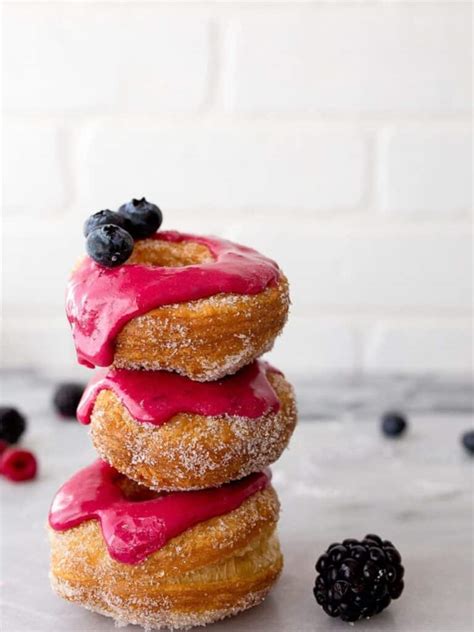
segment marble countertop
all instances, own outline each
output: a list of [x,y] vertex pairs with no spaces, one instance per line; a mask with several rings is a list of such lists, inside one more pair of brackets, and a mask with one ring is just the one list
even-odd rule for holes
[[[342,416],[329,415],[316,423],[305,421],[299,424],[289,448],[274,468],[274,484],[280,496],[282,511],[279,532],[285,559],[285,568],[280,580],[264,604],[235,618],[212,626],[213,632],[335,632],[347,630],[349,624],[329,618],[317,605],[312,595],[315,560],[331,542],[350,537],[361,537],[373,531],[394,542],[401,552],[406,570],[406,587],[403,596],[373,620],[356,623],[357,629],[381,632],[467,632],[472,630],[473,552],[472,459],[463,452],[459,443],[459,434],[472,425],[472,418],[466,413],[413,413],[410,417],[410,430],[402,440],[389,440],[380,435],[375,413],[358,418],[345,412]],[[95,457],[85,428],[74,422],[60,421],[49,408],[51,386],[41,381],[24,380],[21,394],[17,378],[4,384],[4,400],[20,404],[29,416],[30,428],[24,440],[24,445],[35,451],[40,461],[40,476],[36,481],[18,485],[0,479],[1,511],[1,629],[5,632],[49,632],[62,629],[72,632],[112,632],[114,625],[112,621],[61,600],[51,593],[48,582],[48,550],[45,525],[49,504],[55,491],[74,471],[90,462]]]

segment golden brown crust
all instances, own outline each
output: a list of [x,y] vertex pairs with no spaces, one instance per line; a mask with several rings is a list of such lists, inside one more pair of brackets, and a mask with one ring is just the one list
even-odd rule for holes
[[[254,295],[247,295],[220,293],[208,298],[163,306],[136,317],[125,324],[115,341],[114,365],[121,368],[174,371],[198,381],[212,381],[234,373],[272,348],[274,342],[286,323],[290,303],[288,281],[281,272],[278,284]],[[148,239],[135,241],[133,254],[124,265],[139,264],[151,266],[179,267],[213,261],[212,255],[205,245],[194,242],[172,242]]]
[[49,530],[51,546],[51,576],[53,587],[62,597],[123,621],[153,627],[164,625],[175,627],[203,624],[235,613],[261,601],[277,577],[282,567],[282,558],[274,531],[278,517],[278,499],[270,486],[248,499],[236,510],[197,525],[175,538],[140,564],[133,565],[122,564],[111,559],[106,549],[98,522],[92,519],[64,532]]
[[152,266],[169,267],[180,267],[213,262],[213,256],[207,247],[200,243],[192,241],[185,241],[177,242],[148,239],[135,241],[133,253],[127,261],[127,264],[140,264]]
[[184,490],[213,487],[260,470],[274,462],[281,454],[287,445],[296,423],[296,406],[292,388],[281,374],[269,371],[268,377],[281,403],[280,410],[257,419],[230,417],[205,417],[201,415],[180,413],[163,426],[156,426],[146,423],[137,422],[120,402],[115,394],[107,390],[101,391],[97,398],[91,418],[91,434],[94,445],[101,457],[126,476],[152,489]]
[[287,318],[289,305],[289,293],[287,280],[282,274],[279,283],[255,295],[219,294],[208,298],[160,307],[133,319],[127,323],[117,337],[114,364],[120,368],[155,370],[171,370],[199,381],[215,380],[233,373],[272,348],[275,339],[282,330]]

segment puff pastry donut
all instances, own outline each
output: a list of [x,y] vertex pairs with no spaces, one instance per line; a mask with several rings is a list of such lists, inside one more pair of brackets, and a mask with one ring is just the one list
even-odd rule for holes
[[75,269],[69,281],[67,299],[67,312],[80,362],[89,366],[116,366],[129,369],[170,370],[200,381],[214,380],[235,372],[270,349],[286,322],[289,304],[288,282],[276,263],[249,248],[216,238],[195,236],[164,230],[136,243],[133,254],[126,264],[113,268],[103,268],[87,257]]
[[126,476],[152,489],[165,490],[181,490],[214,487],[257,471],[273,463],[286,447],[296,422],[296,409],[293,389],[281,373],[265,362],[257,361],[234,374],[216,382],[199,383],[174,373],[162,372],[130,371],[112,368],[106,372],[98,372],[85,392],[78,409],[78,420],[90,425],[92,440],[99,455]]
[[98,461],[74,476],[61,488],[53,501],[49,518],[49,534],[51,545],[51,580],[53,588],[61,597],[113,618],[120,623],[140,624],[146,628],[184,628],[208,623],[224,618],[261,602],[281,571],[282,559],[275,530],[279,508],[278,499],[264,471],[217,489],[166,494],[156,494],[126,479],[104,462]]

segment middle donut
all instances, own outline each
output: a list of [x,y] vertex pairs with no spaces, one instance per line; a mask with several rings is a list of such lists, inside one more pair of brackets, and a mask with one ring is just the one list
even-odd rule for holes
[[139,483],[156,490],[187,490],[214,487],[258,471],[277,460],[286,446],[295,426],[297,415],[293,389],[280,372],[264,361],[255,361],[234,374],[213,382],[196,382],[178,374],[164,371],[134,371],[116,368],[98,371],[85,391],[78,409],[78,418],[81,423],[90,424],[93,443],[100,456],[123,474]]

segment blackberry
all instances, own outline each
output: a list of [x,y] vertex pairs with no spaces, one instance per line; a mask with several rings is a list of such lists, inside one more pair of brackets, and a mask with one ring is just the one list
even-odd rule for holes
[[328,615],[352,622],[362,618],[369,618],[385,609],[392,600],[400,596],[404,587],[403,577],[404,573],[400,555],[392,543],[370,533],[362,541],[347,539],[340,543],[332,544],[316,563],[317,575],[313,591],[316,601]]
[[111,224],[105,224],[90,232],[86,240],[86,250],[90,257],[100,265],[110,268],[118,266],[122,264],[131,256],[134,246],[134,242],[132,236],[125,230],[118,226]]
[[85,388],[84,384],[74,383],[61,383],[56,389],[53,398],[53,403],[56,410],[61,416],[68,418],[75,418],[77,408]]
[[404,433],[407,427],[407,420],[401,413],[393,411],[385,412],[382,418],[382,424],[381,422],[382,431],[386,436],[393,437],[397,437]]
[[12,407],[2,406],[0,409],[0,439],[10,444],[16,443],[24,432],[26,428],[26,421],[23,415],[16,409]]
[[115,225],[126,230],[126,221],[124,217],[115,212],[108,209],[105,209],[92,214],[85,222],[83,230],[84,236],[87,238],[90,233],[97,228],[104,225],[109,224]]
[[131,234],[134,239],[141,239],[149,237],[157,231],[162,224],[163,218],[161,210],[154,204],[149,202],[144,197],[140,199],[134,199],[124,204],[118,209],[118,213],[125,218],[126,224],[126,230]]

